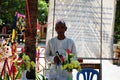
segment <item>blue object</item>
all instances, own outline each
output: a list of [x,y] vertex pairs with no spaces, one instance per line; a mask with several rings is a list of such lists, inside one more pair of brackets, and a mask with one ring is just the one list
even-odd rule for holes
[[[94,75],[98,76],[97,77],[97,79],[95,80],[99,80],[100,79],[99,74],[99,72],[91,68],[87,68],[80,70],[77,74],[76,78],[78,79],[76,80],[80,80],[79,77],[83,75],[83,77],[84,79],[82,80],[93,80]],[[81,74],[81,75],[80,76],[80,74]]]
[[16,29],[16,26],[17,16],[14,16],[13,28],[14,29]]

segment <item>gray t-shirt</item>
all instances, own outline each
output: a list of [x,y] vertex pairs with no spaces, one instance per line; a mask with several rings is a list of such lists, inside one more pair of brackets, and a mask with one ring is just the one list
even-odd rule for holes
[[58,40],[57,37],[53,37],[55,38],[50,39],[48,42],[45,53],[45,57],[49,60],[48,61],[54,62],[53,61],[54,56],[56,56],[56,51],[58,51],[60,55],[62,55],[64,57],[68,56],[67,55],[66,51],[67,51],[68,48],[71,52],[72,53],[76,56],[76,48],[74,43],[72,39],[66,38],[63,40]]

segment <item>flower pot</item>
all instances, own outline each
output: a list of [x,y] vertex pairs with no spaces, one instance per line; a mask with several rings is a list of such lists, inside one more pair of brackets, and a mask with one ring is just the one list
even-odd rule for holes
[[22,75],[20,80],[27,80],[26,75],[27,70],[26,70],[22,72]]
[[67,80],[73,80],[73,78],[72,71],[68,71],[68,75]]

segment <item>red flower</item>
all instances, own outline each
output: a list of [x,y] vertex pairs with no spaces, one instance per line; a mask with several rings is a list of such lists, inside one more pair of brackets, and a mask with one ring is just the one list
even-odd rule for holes
[[68,56],[69,55],[70,55],[71,52],[70,49],[67,49]]
[[60,56],[61,61],[64,62],[64,57],[62,56]]
[[22,65],[23,63],[22,58],[18,58],[18,65]]
[[14,75],[17,71],[17,69],[15,65],[12,65],[11,69]]
[[24,52],[24,48],[22,48],[21,50],[22,54]]

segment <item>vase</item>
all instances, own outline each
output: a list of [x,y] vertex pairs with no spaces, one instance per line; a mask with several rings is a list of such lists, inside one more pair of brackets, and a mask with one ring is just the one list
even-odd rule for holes
[[27,70],[26,70],[22,72],[22,75],[20,80],[27,80],[26,76]]
[[73,80],[73,78],[72,71],[68,71],[68,75],[67,80]]

